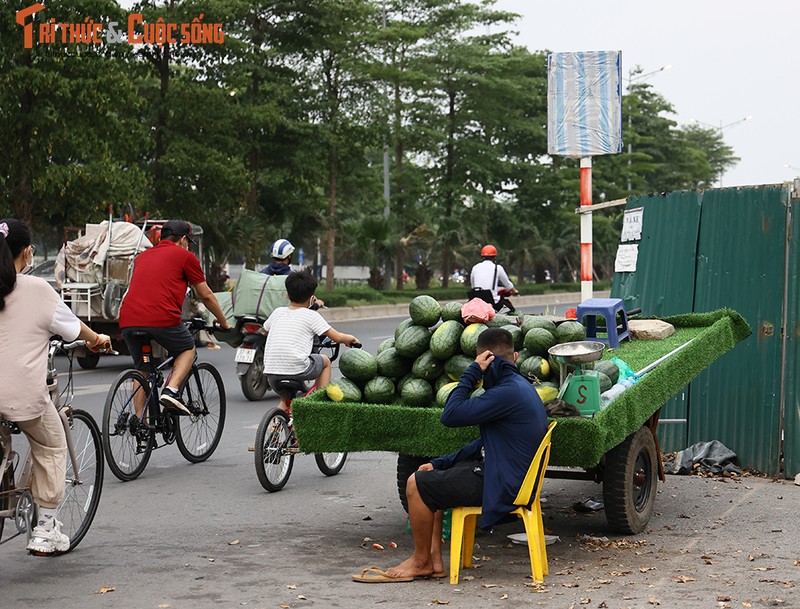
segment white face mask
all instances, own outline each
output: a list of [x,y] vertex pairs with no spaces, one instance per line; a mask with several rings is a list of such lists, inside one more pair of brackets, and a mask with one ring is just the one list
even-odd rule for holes
[[34,268],[34,262],[33,251],[29,249],[28,251],[29,253],[29,258],[26,259],[26,264],[22,271],[22,274],[25,274]]

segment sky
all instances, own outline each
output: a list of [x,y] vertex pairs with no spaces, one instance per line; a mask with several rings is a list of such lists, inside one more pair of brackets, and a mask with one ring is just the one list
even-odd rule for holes
[[[784,182],[800,176],[800,43],[797,32],[800,27],[800,0],[551,0],[547,3],[534,0],[497,0],[496,8],[519,13],[516,42],[534,51],[578,51],[621,50],[623,78],[639,65],[646,74],[667,65],[672,67],[644,78],[675,107],[676,115],[670,118],[685,126],[693,119],[709,126],[722,127],[723,137],[742,161],[724,173],[723,186],[754,185]],[[736,122],[747,116],[753,117],[745,122]]]

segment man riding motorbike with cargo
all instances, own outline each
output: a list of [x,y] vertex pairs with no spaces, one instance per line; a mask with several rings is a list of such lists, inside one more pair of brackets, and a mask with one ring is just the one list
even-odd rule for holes
[[[277,275],[275,276],[288,275],[291,271],[291,258],[295,248],[289,240],[285,239],[279,239],[272,244],[270,250],[270,254],[273,260],[267,267],[263,268],[260,272],[269,276]],[[324,301],[314,296],[309,309],[316,310],[324,306]]]
[[468,298],[480,298],[493,306],[496,311],[500,311],[503,307],[507,307],[510,313],[514,313],[515,309],[512,303],[508,300],[506,296],[519,294],[510,280],[504,268],[496,262],[497,250],[494,245],[488,244],[481,249],[482,262],[473,266],[470,275],[470,289],[467,294]]

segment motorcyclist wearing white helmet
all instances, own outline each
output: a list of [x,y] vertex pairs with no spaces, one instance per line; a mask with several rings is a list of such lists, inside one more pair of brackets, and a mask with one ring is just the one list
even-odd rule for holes
[[[277,275],[288,275],[291,271],[291,258],[295,248],[289,240],[285,239],[279,239],[270,246],[270,254],[273,260],[269,265],[260,271],[268,276]],[[316,310],[324,306],[324,301],[313,296],[310,308]]]
[[288,275],[291,271],[291,257],[295,249],[291,242],[286,239],[279,239],[273,243],[270,249],[270,254],[273,260],[268,266],[260,271],[267,275]]

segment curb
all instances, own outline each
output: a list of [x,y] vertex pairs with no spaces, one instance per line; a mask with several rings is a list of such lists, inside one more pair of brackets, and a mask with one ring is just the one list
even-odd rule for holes
[[[393,317],[408,317],[408,303],[399,304],[371,305],[356,307],[339,307],[323,309],[319,312],[328,322],[332,322]],[[566,292],[541,295],[515,296],[513,300],[515,307],[520,308],[531,306],[551,305],[555,306],[573,306],[580,301],[580,292]],[[594,297],[603,298],[609,297],[610,291],[594,292]]]

